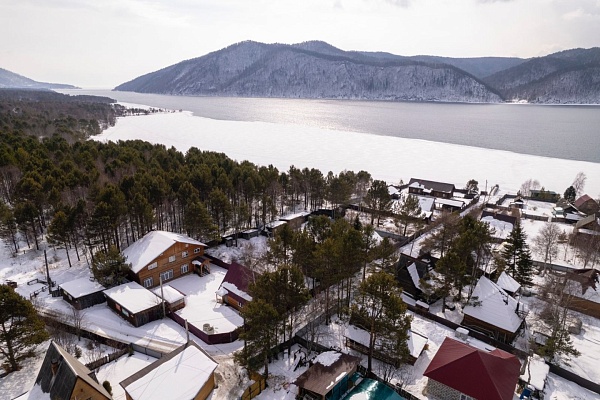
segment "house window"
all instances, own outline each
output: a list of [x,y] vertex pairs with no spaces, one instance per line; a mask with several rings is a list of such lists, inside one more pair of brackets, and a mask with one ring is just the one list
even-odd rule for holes
[[173,271],[171,268],[170,270],[162,272],[160,275],[160,276],[164,282],[165,281],[173,278]]
[[123,314],[128,317],[130,316],[129,312],[125,309],[123,307],[122,312]]
[[181,274],[183,274],[187,273],[189,269],[188,268],[188,264],[185,264],[181,266]]
[[172,256],[170,256],[168,260],[170,262],[174,262],[176,258],[176,256],[174,255]]
[[148,265],[148,270],[149,270],[153,269],[157,267],[157,262],[155,262],[153,263]]
[[241,309],[242,306],[242,303],[238,301],[238,305]]
[[115,303],[115,308],[119,311],[121,311],[121,306],[117,303]]
[[195,248],[194,250],[194,254],[196,254],[200,252],[200,248]]
[[143,286],[147,288],[153,286],[153,277],[148,277],[143,280]]
[[182,252],[182,258],[186,258],[188,256],[188,252],[187,251],[183,251],[185,252]]

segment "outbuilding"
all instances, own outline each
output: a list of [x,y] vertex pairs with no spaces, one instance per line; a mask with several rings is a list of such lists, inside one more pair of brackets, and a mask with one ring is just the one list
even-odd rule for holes
[[66,282],[59,285],[59,286],[63,299],[73,306],[75,309],[80,310],[105,302],[106,300],[103,292],[106,288],[90,277],[88,278],[82,278]]
[[104,291],[108,306],[120,316],[130,322],[133,326],[138,327],[155,320],[162,318],[162,299],[149,290],[143,287],[136,282],[129,282]]

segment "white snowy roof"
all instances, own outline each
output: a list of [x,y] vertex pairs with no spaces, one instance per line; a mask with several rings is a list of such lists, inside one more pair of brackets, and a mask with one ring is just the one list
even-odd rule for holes
[[[428,338],[424,336],[409,329],[408,332],[408,336],[407,345],[411,356],[418,358],[428,341]],[[355,341],[356,342],[368,347],[369,346],[370,338],[369,332],[357,327],[352,325],[348,325],[346,331],[346,337]]]
[[465,204],[463,201],[455,199],[449,199],[437,198],[435,203],[447,205],[455,207],[459,207],[462,208]]
[[170,247],[177,242],[185,243],[193,245],[206,247],[206,245],[187,236],[175,233],[163,231],[151,231],[143,237],[132,244],[122,252],[126,258],[126,262],[131,264],[131,270],[136,273],[145,267]]
[[309,216],[311,214],[308,212],[299,212],[297,213],[288,215],[280,217],[279,220],[284,221],[288,221],[292,220],[296,218]]
[[486,216],[481,219],[481,221],[485,222],[492,228],[494,228],[494,232],[493,237],[501,239],[507,239],[512,231],[513,229],[513,224],[508,222],[503,221],[493,218],[493,216]]
[[335,363],[339,358],[341,354],[341,353],[334,351],[327,351],[318,355],[314,360],[315,363],[318,363],[324,366],[329,366]]
[[276,221],[272,221],[266,224],[265,226],[272,229],[285,224],[287,223],[286,221],[278,220]]
[[529,357],[528,361],[529,363],[524,372],[519,378],[525,382],[529,382],[535,389],[541,391],[544,389],[546,379],[550,369],[549,365],[545,363],[544,359],[543,359],[536,355],[532,356],[534,357]]
[[91,278],[82,278],[63,283],[58,286],[72,296],[77,298],[93,293],[99,292],[105,290],[106,288],[97,282],[89,280]]
[[229,292],[233,293],[239,296],[248,301],[252,301],[252,296],[251,296],[247,293],[241,290],[234,284],[230,282],[224,282],[226,281],[222,282],[221,287],[225,289]]
[[193,399],[211,377],[218,364],[197,347],[193,345],[189,345],[181,352],[164,363],[159,360],[149,366],[156,364],[156,368],[151,368],[147,373],[136,380],[128,384],[125,388],[128,394],[135,400]]
[[155,288],[151,290],[155,295],[162,298],[169,303],[174,303],[181,300],[185,298],[185,295],[176,289],[169,285],[163,285],[163,290],[162,290],[164,297],[161,294],[161,290],[160,286]]
[[407,268],[407,269],[416,288],[421,289],[422,289],[420,285],[420,280],[415,263],[411,263]]
[[397,187],[396,187],[392,185],[388,185],[388,193],[392,196],[399,193],[400,192]]
[[428,212],[432,210],[434,208],[435,198],[431,197],[417,196],[421,210],[424,212]]
[[[465,315],[469,315],[484,322],[513,333],[517,331],[522,322],[522,318],[516,313],[518,302],[501,288],[496,284],[487,278],[482,276],[479,280],[472,294],[471,300],[467,306],[463,309]],[[482,303],[476,306],[472,305],[472,301],[477,301]],[[524,305],[520,304],[520,309],[523,309]]]
[[521,286],[518,282],[504,271],[503,271],[499,277],[497,281],[498,286],[505,290],[515,293]]
[[113,300],[132,313],[137,313],[145,310],[160,304],[161,299],[152,292],[136,282],[129,282],[104,291],[105,295]]

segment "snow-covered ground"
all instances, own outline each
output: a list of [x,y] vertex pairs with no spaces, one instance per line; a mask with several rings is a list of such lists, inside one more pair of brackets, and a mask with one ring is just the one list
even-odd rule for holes
[[[529,179],[537,179],[546,189],[562,193],[572,182],[578,172],[582,171],[589,177],[600,176],[600,163],[595,163],[527,155],[509,152],[427,141],[331,130],[302,126],[259,122],[225,121],[194,116],[190,112],[119,118],[117,124],[94,138],[102,141],[139,139],[174,147],[184,152],[193,146],[203,150],[222,152],[239,161],[248,160],[261,165],[272,164],[282,170],[287,170],[291,164],[299,168],[308,167],[318,168],[324,173],[331,171],[337,173],[344,170],[369,171],[375,179],[381,179],[391,183],[397,183],[402,179],[406,182],[412,177],[453,183],[462,188],[469,179],[475,178],[484,190],[486,180],[489,188],[496,183],[503,189],[516,193],[523,182]],[[593,197],[600,196],[600,180],[589,178],[585,190]]]

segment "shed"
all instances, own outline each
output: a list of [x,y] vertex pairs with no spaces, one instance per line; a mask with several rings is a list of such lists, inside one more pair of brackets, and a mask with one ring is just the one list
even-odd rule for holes
[[133,326],[138,327],[152,321],[162,318],[162,299],[149,290],[143,287],[136,282],[129,282],[104,291],[107,301],[108,306],[120,316],[130,322]]
[[421,300],[428,304],[431,304],[438,300],[439,296],[434,295],[433,292],[422,287],[421,280],[429,280],[430,274],[434,269],[437,258],[432,257],[428,252],[416,258],[406,254],[402,253],[396,266],[396,278],[403,289],[403,291],[411,296],[416,300]]
[[168,309],[171,313],[185,307],[185,294],[184,294],[170,285],[163,285],[162,292],[160,287],[155,288],[151,290],[154,294],[165,301]]
[[521,286],[514,278],[504,271],[498,276],[497,285],[504,290],[509,294],[513,296],[518,293],[521,288]]
[[241,233],[241,237],[246,240],[250,240],[251,238],[258,237],[260,233],[261,232],[257,229],[248,229],[250,230],[246,230]]
[[149,400],[182,399],[204,400],[208,398],[215,386],[214,372],[219,364],[192,340],[122,381],[120,385],[125,391],[127,400]]
[[360,361],[360,358],[346,354],[332,351],[328,351],[318,355],[314,360],[314,364],[310,368],[297,378],[294,383],[299,389],[298,398],[307,395],[311,398],[323,400],[339,400],[354,383],[352,379],[355,372]]
[[256,273],[245,266],[236,262],[230,263],[230,265],[217,294],[221,296],[223,300],[223,302],[239,310],[248,302],[252,300],[252,298],[248,292],[249,284],[254,280]]
[[265,230],[262,232],[266,232],[266,236],[272,237],[278,233],[283,227],[283,226],[287,224],[287,222],[279,220],[275,221],[268,222],[265,226]]
[[590,215],[598,212],[600,209],[598,202],[588,195],[584,194],[575,201],[573,205],[581,212],[587,215]]
[[300,212],[298,213],[292,214],[280,217],[279,220],[285,222],[289,225],[291,229],[299,229],[307,220],[310,214],[309,212]]
[[550,367],[541,357],[535,355],[531,357],[528,357],[523,374],[520,375],[520,381],[527,385],[530,385],[538,395],[544,391],[546,380],[549,373]]
[[444,400],[466,398],[493,400],[513,400],[516,386],[520,373],[520,361],[513,355],[498,349],[493,350],[489,352],[481,350],[459,341],[446,337],[436,354],[427,367],[423,375],[429,378],[426,387],[428,397],[433,397]]
[[63,299],[72,305],[76,309],[80,310],[105,302],[106,300],[103,292],[106,288],[97,282],[93,281],[91,277],[87,278],[81,278],[60,284],[59,286]]

